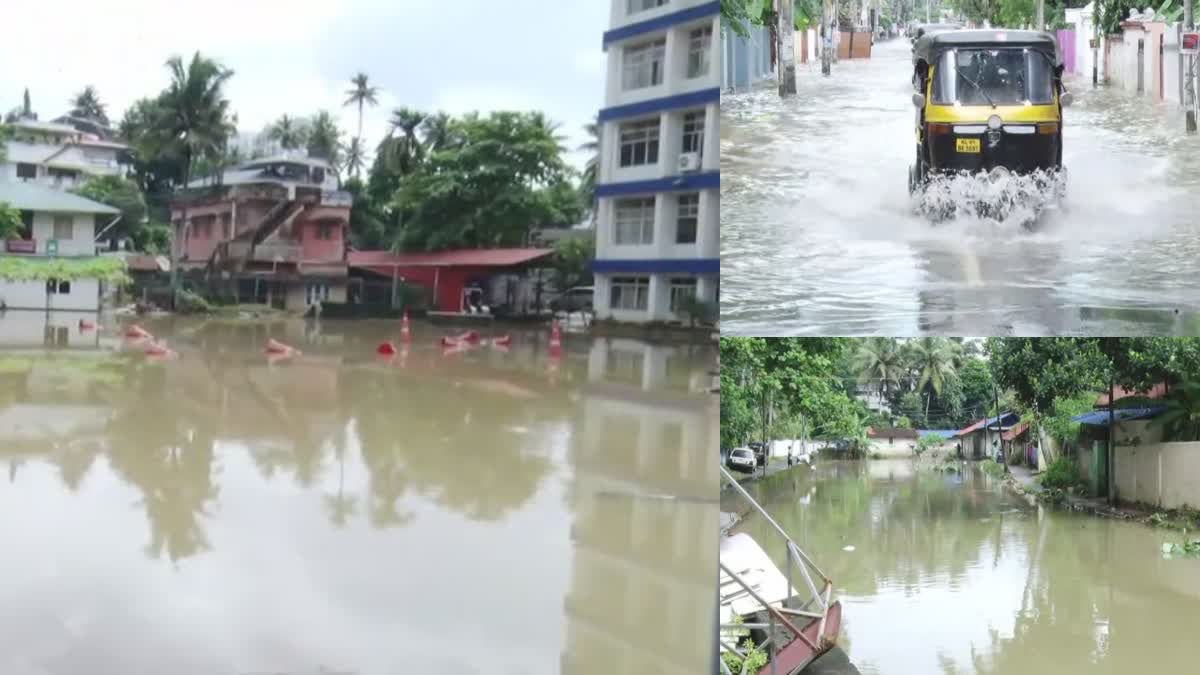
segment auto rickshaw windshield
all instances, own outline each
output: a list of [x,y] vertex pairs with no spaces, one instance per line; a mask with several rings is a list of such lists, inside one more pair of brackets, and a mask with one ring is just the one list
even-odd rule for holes
[[997,49],[956,49],[945,52],[938,61],[932,94],[933,103],[945,105],[956,103],[973,106],[980,105],[1048,104],[1053,102],[1053,71],[1049,58],[1033,50],[1020,48]]

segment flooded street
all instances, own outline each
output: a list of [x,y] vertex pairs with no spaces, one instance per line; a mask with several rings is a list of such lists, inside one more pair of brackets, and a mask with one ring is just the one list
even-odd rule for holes
[[725,335],[994,335],[1195,333],[1200,331],[1200,235],[1200,137],[1184,138],[1182,112],[1117,91],[1091,88],[1090,75],[1067,80],[1076,102],[1064,111],[1064,163],[1070,174],[1065,207],[1030,234],[1014,223],[997,223],[964,217],[934,226],[911,212],[906,180],[915,150],[909,41],[898,39],[877,44],[872,59],[837,62],[830,78],[821,76],[819,62],[798,67],[798,95],[783,102],[773,86],[723,97],[721,109],[722,318]]
[[[180,356],[158,361],[128,349],[110,321],[100,334],[79,331],[78,316],[9,312],[0,317],[0,568],[0,671],[6,675],[167,673],[182,675],[459,673],[612,675],[655,672],[692,675],[710,668],[711,654],[696,639],[712,634],[717,541],[717,402],[709,388],[714,349],[567,335],[561,363],[548,357],[547,331],[513,331],[512,346],[445,354],[434,340],[451,331],[415,323],[413,344],[389,360],[374,355],[375,344],[400,332],[397,322],[288,321],[257,325],[186,319],[142,323]],[[299,358],[269,362],[262,349],[269,337],[303,350]]]
[[[751,486],[751,493],[833,580],[844,609],[840,646],[864,675],[1015,675],[1052,672],[1061,675],[1195,671],[1193,627],[1200,610],[1200,559],[1162,559],[1161,543],[1180,536],[1140,524],[1032,507],[970,464],[964,476],[915,469],[909,459],[862,462],[822,461],[812,471],[802,468],[772,476]],[[764,519],[752,514],[739,527],[760,542],[773,542]],[[783,550],[768,550],[782,564]]]

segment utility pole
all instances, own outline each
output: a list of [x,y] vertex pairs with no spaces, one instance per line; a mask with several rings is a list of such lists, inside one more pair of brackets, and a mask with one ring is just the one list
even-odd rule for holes
[[821,37],[821,67],[823,76],[829,76],[831,73],[831,48],[833,43],[832,36],[832,30],[830,16],[830,0],[822,0]]
[[1094,88],[1098,86],[1098,72],[1099,54],[1100,32],[1099,0],[1092,0],[1092,9],[1091,20],[1093,24],[1094,31],[1092,51],[1093,66],[1092,71],[1092,82]]
[[932,0],[926,0],[926,23],[932,23],[931,16],[931,4]]
[[[1190,134],[1196,133],[1197,129],[1196,96],[1195,87],[1196,73],[1195,69],[1196,59],[1196,54],[1188,54],[1186,58],[1187,67],[1183,70],[1186,78],[1185,91],[1186,121],[1186,132]],[[1193,0],[1184,0],[1184,18],[1185,30],[1191,31],[1195,29]]]
[[1036,30],[1041,31],[1045,31],[1044,10],[1044,0],[1037,0],[1036,11]]
[[776,4],[777,28],[777,52],[779,60],[778,74],[779,78],[779,96],[784,97],[797,94],[796,79],[794,42],[795,36],[795,25],[793,15],[794,6],[792,0],[775,0]]

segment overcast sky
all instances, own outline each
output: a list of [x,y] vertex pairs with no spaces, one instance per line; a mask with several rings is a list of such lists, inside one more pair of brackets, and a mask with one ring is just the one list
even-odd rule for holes
[[[349,79],[361,69],[381,91],[379,106],[364,113],[364,135],[372,149],[385,132],[390,109],[401,106],[458,113],[474,110],[540,109],[560,125],[572,150],[587,137],[581,129],[603,104],[605,64],[600,38],[607,27],[610,4],[605,0],[214,0],[192,3],[155,0],[58,1],[4,3],[4,39],[0,41],[0,112],[19,106],[26,85],[39,118],[48,120],[66,111],[69,97],[89,83],[95,86],[115,123],[134,99],[157,94],[167,84],[166,58],[199,50],[236,71],[227,90],[243,132],[256,132],[283,113],[306,116],[324,107],[337,115],[348,135],[355,132],[357,109],[342,107]],[[570,158],[579,167],[585,156],[574,152]]]

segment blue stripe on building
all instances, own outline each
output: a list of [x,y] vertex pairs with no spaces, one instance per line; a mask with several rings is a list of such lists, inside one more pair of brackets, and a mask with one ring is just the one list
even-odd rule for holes
[[681,94],[647,100],[629,104],[614,106],[600,110],[598,114],[599,123],[613,120],[657,113],[680,108],[700,106],[720,101],[721,95],[720,86]]
[[706,258],[701,259],[598,259],[592,261],[591,268],[594,273],[609,274],[632,273],[659,273],[705,275],[720,275],[720,258]]
[[611,43],[646,33],[662,30],[671,26],[683,23],[708,16],[718,15],[720,11],[720,1],[716,0],[709,3],[685,9],[641,22],[631,24],[610,30],[603,34],[603,47],[606,51]]
[[649,193],[709,189],[720,189],[720,171],[714,171],[698,173],[682,175],[656,179],[599,184],[595,188],[595,194],[597,198]]

